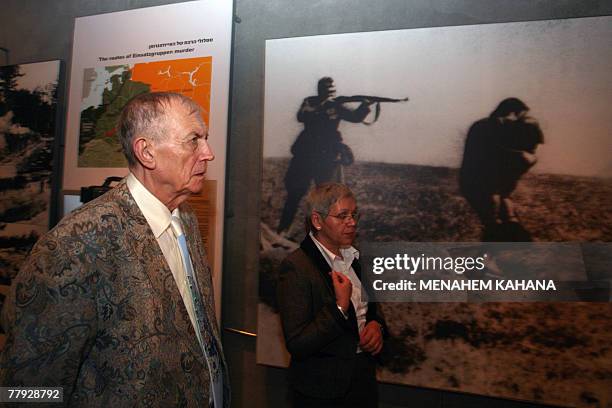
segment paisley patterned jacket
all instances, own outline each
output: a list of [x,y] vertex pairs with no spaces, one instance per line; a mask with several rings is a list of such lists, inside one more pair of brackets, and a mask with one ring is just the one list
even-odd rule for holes
[[[14,386],[63,386],[65,405],[94,407],[153,406],[207,407],[210,392],[208,367],[171,271],[149,226],[123,180],[116,188],[78,209],[64,219],[38,242],[13,283],[2,314],[3,327],[8,331],[7,341],[0,359],[0,384]],[[202,336],[219,354],[221,365],[212,369],[224,377],[224,406],[230,406],[229,380],[215,318],[211,274],[200,237],[195,216],[187,204],[183,204],[180,208],[194,268],[204,304],[208,327],[202,330]]]

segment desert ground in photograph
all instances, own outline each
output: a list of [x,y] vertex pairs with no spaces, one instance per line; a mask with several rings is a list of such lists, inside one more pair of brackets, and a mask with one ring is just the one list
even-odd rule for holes
[[[412,385],[566,406],[607,407],[612,405],[612,308],[611,303],[508,303],[381,303],[380,307],[388,325],[390,336],[378,377],[380,381]],[[345,181],[355,192],[362,217],[359,226],[358,242],[385,242],[402,241],[425,242],[477,242],[482,234],[478,220],[458,190],[458,169],[401,164],[357,162],[345,169]],[[612,179],[530,173],[522,179],[513,195],[521,223],[536,242],[610,242],[612,235]],[[285,198],[283,179],[289,159],[264,158],[261,211],[262,230],[275,230]],[[287,247],[262,244],[260,279],[260,299],[268,313],[260,314],[259,327],[275,327],[267,321],[277,318],[273,313],[275,272],[278,264],[289,251]],[[299,211],[289,231],[289,238],[297,244],[304,237],[303,214]],[[280,342],[278,332],[258,341]]]

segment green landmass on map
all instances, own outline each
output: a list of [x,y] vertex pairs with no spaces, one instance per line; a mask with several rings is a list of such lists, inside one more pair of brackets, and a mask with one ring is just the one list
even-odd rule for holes
[[[104,88],[102,96],[102,103],[97,107],[89,107],[81,112],[78,163],[78,167],[127,167],[127,163],[123,155],[121,146],[117,137],[116,126],[122,108],[134,96],[151,91],[149,84],[131,80],[131,70],[127,69],[119,74],[114,75],[110,78],[111,84],[110,89]],[[106,67],[116,69],[117,67]]]
[[117,70],[129,66],[123,65],[117,65],[113,66],[108,66],[104,68],[107,72],[111,73]]

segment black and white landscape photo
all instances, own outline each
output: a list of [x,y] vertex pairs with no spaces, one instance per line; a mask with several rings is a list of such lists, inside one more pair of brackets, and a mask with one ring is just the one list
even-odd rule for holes
[[[257,362],[284,367],[288,362],[275,309],[274,287],[278,263],[303,239],[303,186],[325,181],[344,181],[355,193],[361,215],[357,242],[471,242],[492,241],[597,243],[609,247],[612,236],[612,84],[612,17],[586,18],[344,34],[270,40],[266,42],[264,138],[261,213],[260,294]],[[567,406],[609,406],[612,402],[612,307],[610,303],[507,303],[380,303],[390,331],[389,352],[377,375],[380,381]],[[302,113],[324,102],[317,120]]]
[[55,61],[44,62],[0,67],[0,278],[0,284],[7,286],[18,271],[21,264],[38,238],[49,228],[50,200],[52,190],[53,152],[56,135],[56,118],[60,61]]

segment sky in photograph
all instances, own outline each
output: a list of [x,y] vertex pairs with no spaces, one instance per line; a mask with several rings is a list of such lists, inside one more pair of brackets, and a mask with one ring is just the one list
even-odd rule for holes
[[47,61],[47,62],[24,64],[19,65],[20,67],[20,73],[25,74],[17,79],[17,89],[24,89],[32,91],[38,88],[45,89],[48,85],[57,81],[59,73],[59,65],[58,61]]
[[545,142],[538,150],[539,161],[534,172],[612,177],[612,78],[612,17],[590,18],[432,28],[318,36],[271,40],[266,41],[265,85],[264,157],[290,157],[289,148],[302,128],[295,115],[304,97],[316,94],[316,81],[326,75],[334,78],[338,95],[364,94],[398,98],[409,97],[410,102],[383,105],[379,120],[371,126],[343,122],[340,127],[345,142],[353,148],[356,160],[454,167],[459,167],[466,133],[472,123],[489,115],[505,97],[519,97],[531,108],[530,115],[538,120],[544,132]]

